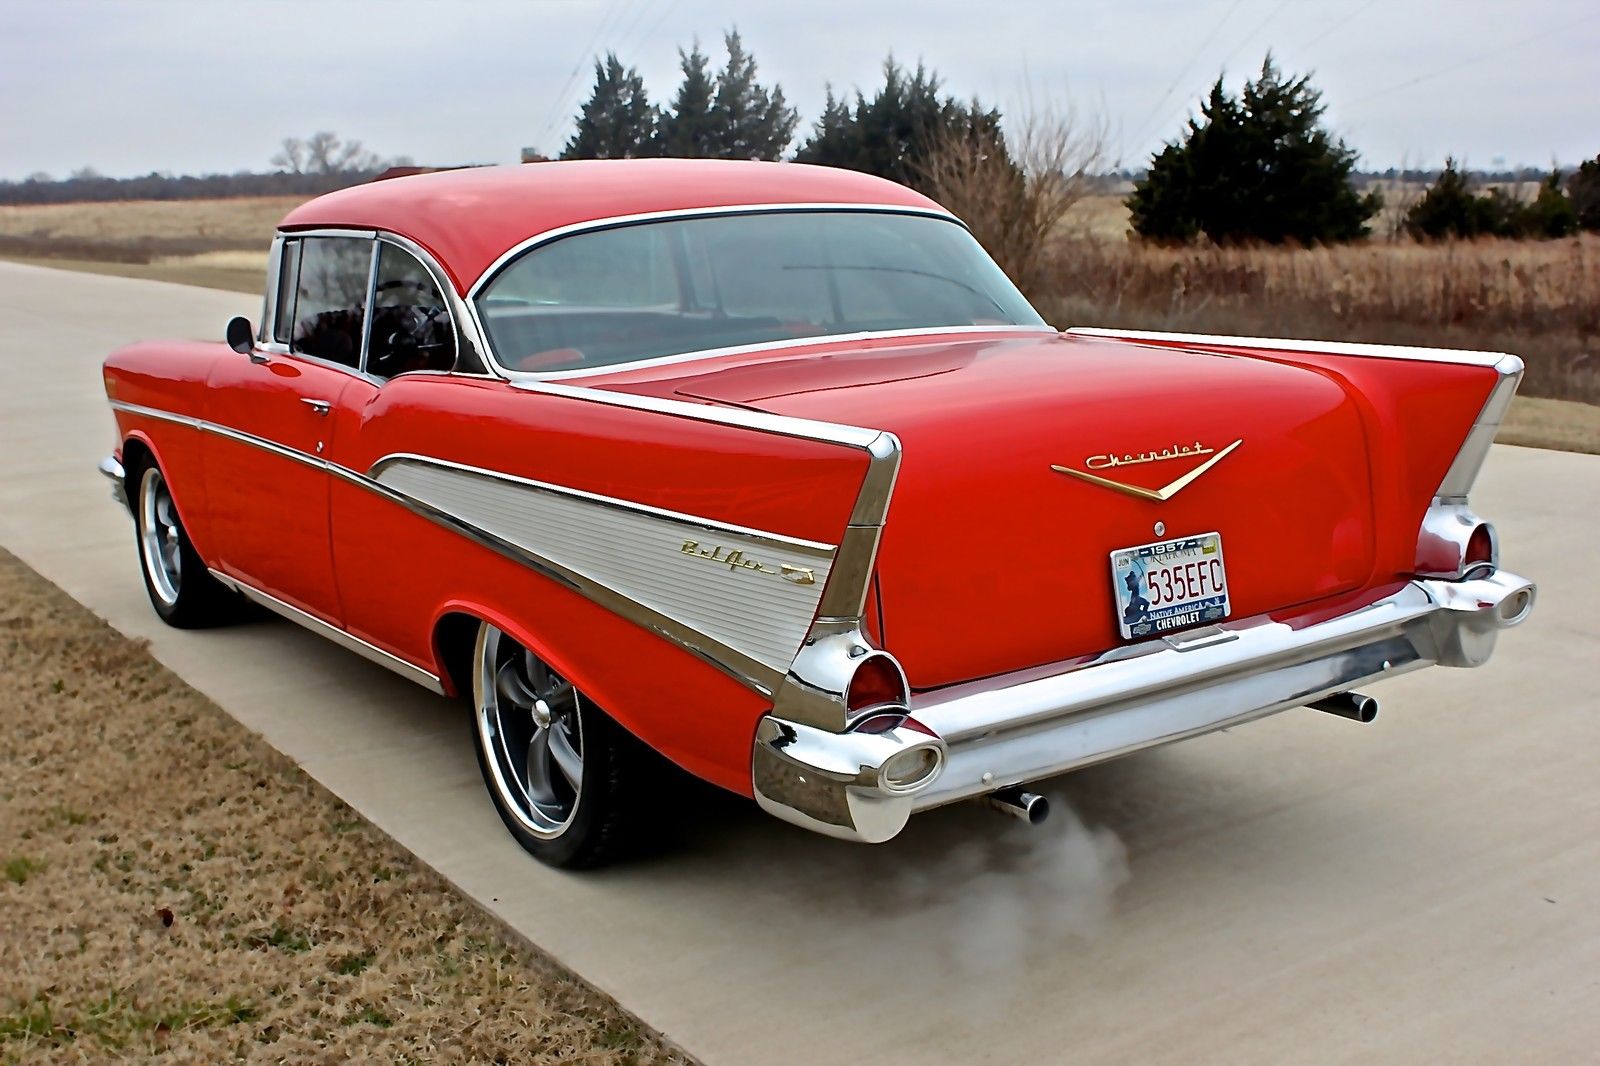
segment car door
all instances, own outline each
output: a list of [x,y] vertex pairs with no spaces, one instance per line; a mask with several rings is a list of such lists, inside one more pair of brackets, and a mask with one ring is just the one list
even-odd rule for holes
[[342,614],[334,578],[329,523],[330,480],[325,457],[333,449],[337,409],[346,390],[364,385],[360,370],[368,306],[374,243],[370,235],[290,237],[283,244],[272,336],[251,355],[220,361],[209,380],[206,479],[213,534],[224,572],[255,588],[334,625],[342,625]]
[[[450,374],[456,364],[458,337],[443,287],[445,276],[396,243],[380,238],[375,266],[365,373],[343,392],[333,414],[340,435],[325,454],[353,475],[363,475],[400,440],[415,441],[408,428],[437,390],[468,386],[472,378]],[[331,520],[333,551],[346,631],[361,640],[413,662],[426,661],[433,602],[422,592],[427,586],[410,578],[419,568],[438,569],[444,557],[428,547],[438,540],[438,529],[348,476],[332,481]],[[438,448],[445,442],[435,439],[424,450]]]

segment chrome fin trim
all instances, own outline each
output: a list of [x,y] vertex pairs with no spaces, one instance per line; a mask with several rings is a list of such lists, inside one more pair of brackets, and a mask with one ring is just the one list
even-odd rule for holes
[[1084,327],[1073,327],[1063,331],[1067,336],[1184,345],[1192,348],[1223,347],[1256,348],[1279,351],[1397,359],[1493,367],[1509,356],[1498,352],[1344,342],[1331,342],[1290,339],[1191,334],[1176,332],[1142,331]]

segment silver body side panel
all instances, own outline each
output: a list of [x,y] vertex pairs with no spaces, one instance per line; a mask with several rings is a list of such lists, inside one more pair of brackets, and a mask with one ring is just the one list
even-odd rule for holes
[[716,524],[542,484],[417,457],[399,456],[385,459],[370,474],[379,485],[600,584],[724,646],[733,648],[780,675],[789,668],[816,614],[835,553],[834,547]]

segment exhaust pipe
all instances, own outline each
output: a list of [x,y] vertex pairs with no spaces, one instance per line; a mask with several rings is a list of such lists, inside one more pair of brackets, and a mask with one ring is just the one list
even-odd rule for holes
[[984,797],[984,802],[996,811],[1009,815],[1034,826],[1041,824],[1049,815],[1049,802],[1044,796],[1024,791],[1019,788],[1007,788],[999,790]]
[[1375,698],[1355,692],[1343,692],[1326,697],[1309,704],[1311,708],[1345,718],[1364,723],[1370,723],[1375,720],[1378,714],[1378,702]]

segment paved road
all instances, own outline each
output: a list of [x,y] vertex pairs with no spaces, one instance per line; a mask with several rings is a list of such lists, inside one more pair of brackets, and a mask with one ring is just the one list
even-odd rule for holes
[[1531,623],[1502,637],[1501,657],[1481,671],[1430,670],[1379,686],[1386,714],[1370,728],[1305,710],[1081,772],[1050,788],[1075,813],[1032,831],[970,806],[923,815],[894,843],[869,850],[808,836],[733,802],[694,803],[675,848],[628,868],[575,877],[540,868],[508,840],[481,790],[461,710],[282,622],[198,635],[164,629],[149,610],[136,572],[131,533],[93,469],[113,438],[96,368],[111,346],[146,335],[217,336],[232,313],[256,314],[260,301],[230,293],[0,264],[0,542],[128,634],[150,638],[156,655],[485,906],[691,1051],[713,1063],[1019,1061],[1593,1061],[1600,1035],[1600,687],[1600,572],[1593,537],[1600,506],[1600,458],[1496,448],[1474,502],[1500,522],[1508,566],[1542,580],[1541,604]]

